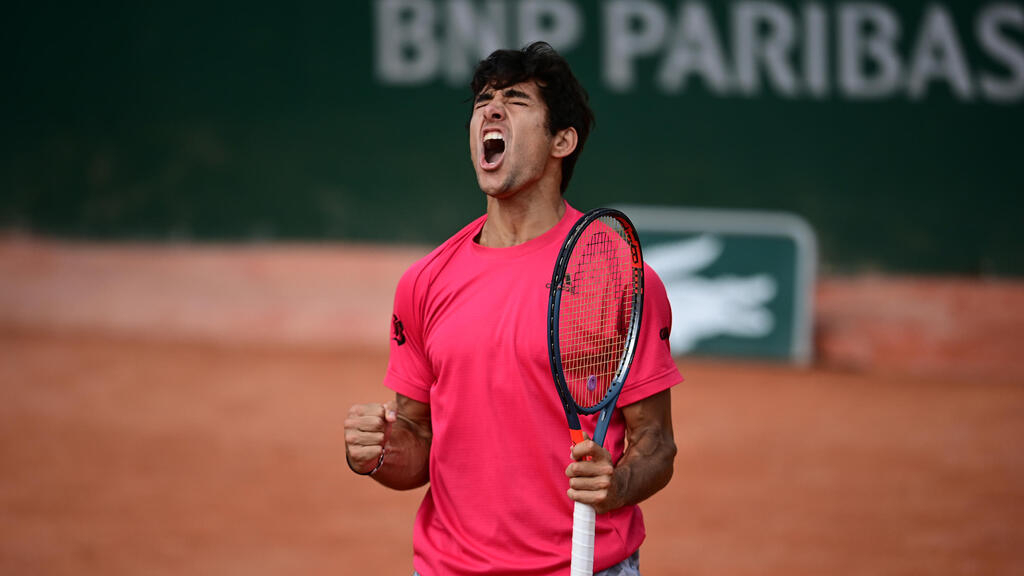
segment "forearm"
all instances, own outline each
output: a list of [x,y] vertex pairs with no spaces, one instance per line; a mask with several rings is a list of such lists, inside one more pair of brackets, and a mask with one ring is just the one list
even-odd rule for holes
[[623,456],[616,465],[612,480],[615,488],[611,491],[619,497],[618,507],[637,504],[650,497],[666,486],[671,479],[674,471],[674,460],[677,449],[670,431],[653,427],[644,429],[634,430],[630,436],[630,442]]

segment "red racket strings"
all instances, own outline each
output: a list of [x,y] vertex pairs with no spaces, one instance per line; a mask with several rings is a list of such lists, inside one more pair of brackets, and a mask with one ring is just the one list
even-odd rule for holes
[[559,343],[563,370],[570,393],[576,403],[583,408],[595,407],[604,399],[617,373],[628,339],[627,330],[631,320],[633,297],[640,287],[632,286],[631,254],[626,233],[615,218],[599,218],[586,229],[571,253],[564,281],[559,316]]

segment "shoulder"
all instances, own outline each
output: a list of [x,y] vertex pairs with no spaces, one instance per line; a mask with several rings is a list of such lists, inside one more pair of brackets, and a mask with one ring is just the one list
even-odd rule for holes
[[665,285],[659,275],[649,266],[645,263],[643,316],[646,323],[655,323],[670,330],[672,322],[672,309]]
[[446,266],[457,253],[471,243],[485,221],[486,216],[481,216],[468,224],[426,255],[415,262],[403,273],[398,285],[398,294],[407,293],[416,293],[421,287],[429,286],[436,277],[444,270]]
[[667,299],[666,289],[664,283],[658,274],[646,262],[644,265],[644,281],[645,299],[654,298]]

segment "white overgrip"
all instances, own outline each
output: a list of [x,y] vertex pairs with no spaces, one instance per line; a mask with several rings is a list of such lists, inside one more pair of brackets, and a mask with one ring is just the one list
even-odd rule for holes
[[593,576],[593,569],[595,526],[596,513],[593,507],[579,502],[575,502],[574,511],[570,576]]

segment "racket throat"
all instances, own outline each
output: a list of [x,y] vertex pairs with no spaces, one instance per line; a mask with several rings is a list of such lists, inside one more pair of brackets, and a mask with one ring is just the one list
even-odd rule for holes
[[[600,446],[602,446],[608,429],[611,411],[607,409],[599,412],[592,440]],[[586,440],[586,436],[582,429],[578,416],[575,412],[569,412],[570,420],[570,437],[574,446]]]
[[595,427],[593,441],[600,446],[604,446],[603,445],[610,421],[612,411],[609,409],[604,409],[599,412],[598,420]]

